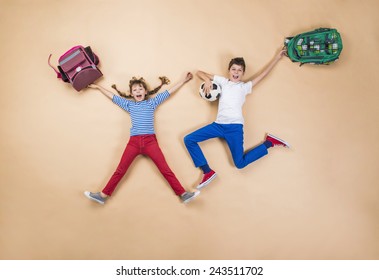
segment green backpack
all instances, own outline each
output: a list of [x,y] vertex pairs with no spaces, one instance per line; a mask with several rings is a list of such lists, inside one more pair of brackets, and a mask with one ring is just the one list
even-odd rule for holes
[[318,28],[313,31],[302,33],[292,37],[288,37],[285,39],[284,46],[287,51],[287,56],[294,62],[300,62],[300,66],[307,63],[314,64],[329,64],[338,59],[343,47],[341,37],[336,29],[326,28]]

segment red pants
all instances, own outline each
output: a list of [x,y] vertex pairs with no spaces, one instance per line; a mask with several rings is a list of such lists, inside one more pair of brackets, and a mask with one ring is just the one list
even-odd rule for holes
[[149,135],[145,135],[131,136],[129,141],[125,149],[119,164],[116,170],[105,187],[102,192],[107,195],[111,196],[117,185],[122,178],[125,174],[133,160],[140,154],[145,155],[150,157],[158,168],[161,173],[165,178],[168,182],[176,195],[184,194],[185,190],[169,167],[161,150],[158,144],[155,134],[151,134]]

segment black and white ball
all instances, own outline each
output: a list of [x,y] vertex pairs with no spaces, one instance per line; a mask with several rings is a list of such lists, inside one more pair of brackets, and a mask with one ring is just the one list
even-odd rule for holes
[[218,99],[220,97],[221,93],[221,86],[214,82],[212,82],[212,88],[208,94],[205,93],[204,88],[205,82],[203,82],[200,87],[199,92],[200,96],[204,99],[208,101],[214,101]]

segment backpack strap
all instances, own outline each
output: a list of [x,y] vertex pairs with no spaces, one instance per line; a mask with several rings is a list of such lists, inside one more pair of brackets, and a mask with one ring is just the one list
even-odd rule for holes
[[84,48],[85,51],[88,56],[92,62],[96,65],[100,64],[99,63],[99,59],[97,55],[93,52],[90,46],[88,46]]
[[57,79],[58,78],[62,79],[62,77],[61,73],[56,70],[52,64],[51,66],[50,59],[52,55],[53,54],[50,54],[48,60],[48,65],[54,70],[57,75]]

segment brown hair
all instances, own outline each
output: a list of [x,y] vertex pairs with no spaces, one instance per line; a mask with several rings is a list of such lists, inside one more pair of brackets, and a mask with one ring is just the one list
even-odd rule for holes
[[231,60],[229,64],[228,70],[230,70],[230,69],[234,63],[236,65],[242,66],[244,72],[245,72],[246,66],[245,62],[243,58],[244,57],[238,57],[231,59]]
[[[147,92],[146,97],[147,99],[147,96],[157,93],[161,88],[163,85],[171,83],[170,82],[170,81],[166,76],[162,76],[158,78],[161,80],[161,84],[157,87],[150,91],[148,90],[148,86],[146,82],[142,77],[138,79],[136,77],[132,77],[132,78],[129,82],[129,89],[130,93],[132,91],[132,87],[137,84],[137,85],[141,85]],[[112,88],[116,90],[119,95],[126,98],[134,98],[129,94],[127,94],[118,90],[116,85],[114,84],[113,83]]]

